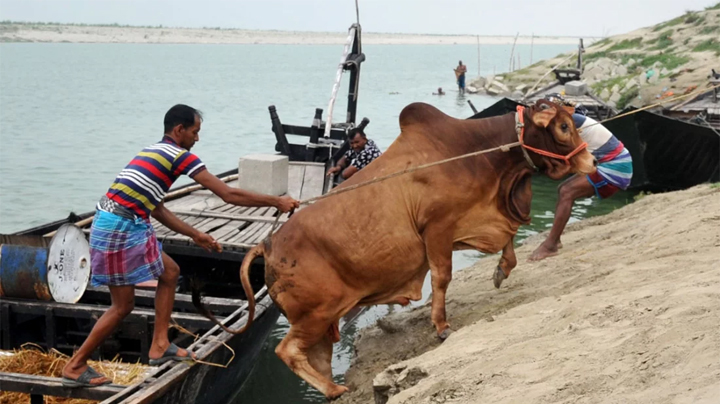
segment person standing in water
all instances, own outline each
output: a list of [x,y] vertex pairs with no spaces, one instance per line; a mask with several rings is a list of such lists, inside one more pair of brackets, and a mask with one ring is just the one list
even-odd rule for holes
[[467,66],[463,64],[460,60],[458,65],[454,70],[456,77],[459,91],[462,95],[465,91],[465,75],[467,71]]

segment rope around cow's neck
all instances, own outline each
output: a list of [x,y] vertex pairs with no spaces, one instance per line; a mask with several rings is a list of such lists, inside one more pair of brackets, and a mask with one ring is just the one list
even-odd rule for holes
[[[423,169],[428,168],[458,160],[488,153],[500,150],[506,152],[514,147],[521,146],[521,142],[519,141],[492,148],[473,152],[450,158],[409,168],[404,170],[380,177],[344,188],[330,192],[326,194],[300,201],[300,205],[307,204],[347,192],[383,181],[402,175],[407,174]],[[595,125],[600,124],[662,105],[671,101],[675,101],[695,95],[713,90],[720,87],[720,85],[699,90],[679,96],[667,99],[657,103],[606,119],[587,126],[589,127]],[[273,234],[279,221],[280,216],[278,214],[269,234]]]

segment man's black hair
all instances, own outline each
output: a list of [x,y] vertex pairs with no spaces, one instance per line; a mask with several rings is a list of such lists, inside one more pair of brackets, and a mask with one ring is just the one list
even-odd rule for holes
[[164,133],[168,134],[178,125],[182,125],[185,129],[194,125],[196,116],[202,122],[202,114],[199,110],[183,104],[177,104],[169,109],[165,115],[164,120]]
[[348,140],[352,140],[358,134],[364,137],[366,137],[366,135],[363,130],[362,128],[357,128],[357,127],[348,131]]
[[357,134],[361,134],[364,138],[366,135],[364,132],[364,128],[368,125],[370,121],[369,119],[365,117],[361,121],[359,125],[353,128],[348,131],[348,140],[352,140]]

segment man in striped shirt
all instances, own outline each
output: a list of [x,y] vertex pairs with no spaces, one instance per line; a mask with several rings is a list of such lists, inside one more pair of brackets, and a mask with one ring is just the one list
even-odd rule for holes
[[562,245],[559,239],[570,217],[573,203],[577,199],[595,196],[599,199],[606,199],[613,195],[621,189],[626,190],[631,182],[633,170],[631,155],[621,142],[610,131],[598,122],[586,116],[586,110],[580,106],[576,108],[557,94],[551,94],[545,97],[559,105],[575,111],[572,115],[574,123],[579,132],[582,139],[588,144],[587,149],[599,162],[595,173],[588,175],[575,175],[563,182],[558,189],[558,200],[553,225],[547,239],[530,255],[530,261],[537,261],[557,254]]
[[166,114],[164,120],[164,136],[161,141],[142,150],[120,173],[97,205],[90,236],[92,286],[108,285],[112,299],[112,305],[98,320],[84,343],[63,369],[63,385],[69,387],[89,387],[107,384],[111,381],[87,365],[88,358],[134,308],[134,285],[153,279],[158,279],[155,303],[156,311],[153,340],[148,354],[151,365],[159,365],[170,360],[193,359],[195,355],[170,343],[167,334],[179,272],[178,264],[163,251],[150,221],[151,216],[173,231],[188,236],[198,245],[210,251],[221,252],[221,247],[211,236],[196,229],[179,219],[163,205],[163,198],[174,182],[182,175],[187,175],[220,197],[227,203],[242,206],[273,206],[283,213],[299,207],[299,202],[287,196],[263,195],[230,187],[208,171],[200,159],[189,151],[199,139],[202,117],[200,112],[186,105],[175,105]]

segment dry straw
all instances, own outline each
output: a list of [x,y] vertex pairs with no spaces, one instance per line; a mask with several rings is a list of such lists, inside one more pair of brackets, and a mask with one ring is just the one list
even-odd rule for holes
[[[62,378],[62,370],[69,359],[68,356],[54,349],[47,352],[39,346],[28,342],[19,349],[11,351],[0,351],[0,372],[20,373],[32,375]],[[105,361],[99,362],[89,361],[90,365],[118,385],[128,385],[139,382],[150,368],[139,363],[131,364],[121,362],[117,356],[111,361]],[[19,404],[30,403],[30,394],[2,391],[0,395],[0,404]],[[48,396],[44,400],[45,404],[84,404],[97,402],[90,400]]]

